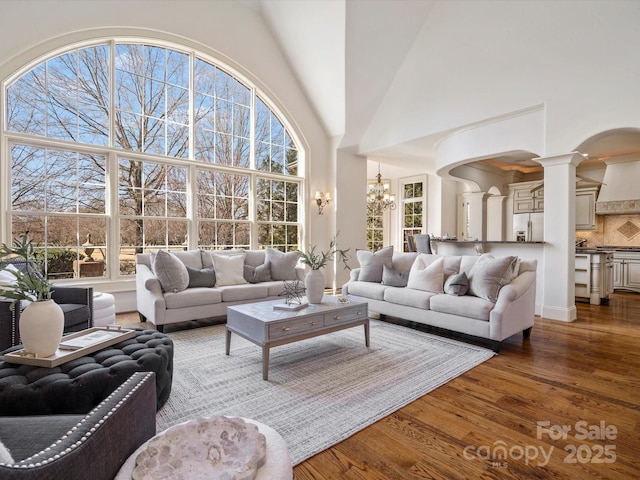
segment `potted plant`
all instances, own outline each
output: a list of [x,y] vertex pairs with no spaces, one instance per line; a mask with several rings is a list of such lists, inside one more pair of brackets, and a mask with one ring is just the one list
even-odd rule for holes
[[336,244],[337,234],[330,242],[328,250],[317,253],[317,245],[310,246],[307,252],[297,250],[298,255],[301,263],[311,268],[309,273],[305,276],[305,288],[308,301],[313,304],[321,303],[324,291],[325,283],[325,279],[321,269],[325,267],[328,262],[333,261],[336,256],[342,261],[344,268],[350,269],[348,263],[349,258],[348,255],[349,249],[341,249],[337,248]]
[[[51,298],[53,284],[36,270],[36,258],[34,248],[27,231],[20,240],[16,239],[10,247],[4,244],[0,247],[0,270],[10,273],[15,279],[10,284],[0,286],[0,296],[7,298],[12,300],[11,309],[20,308],[20,301],[28,302],[27,306],[20,316],[19,325],[20,335],[25,351],[41,357],[46,357],[54,354],[60,342],[64,327],[64,315],[62,309]],[[23,265],[23,269],[17,268],[14,264],[16,258]]]

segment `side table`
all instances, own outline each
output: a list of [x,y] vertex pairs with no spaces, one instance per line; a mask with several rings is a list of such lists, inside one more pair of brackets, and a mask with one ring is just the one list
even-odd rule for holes
[[115,308],[115,300],[112,294],[101,292],[94,292],[93,299],[93,326],[100,327],[114,324],[116,311]]

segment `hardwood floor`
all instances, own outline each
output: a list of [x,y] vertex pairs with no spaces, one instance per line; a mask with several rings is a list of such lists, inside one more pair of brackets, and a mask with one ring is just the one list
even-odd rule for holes
[[[573,324],[538,318],[529,341],[517,335],[504,342],[499,355],[329,449],[296,466],[294,470],[295,480],[325,480],[342,479],[378,480],[510,478],[632,479],[640,476],[640,294],[615,293],[607,306],[578,305],[578,318]],[[567,431],[562,439],[561,428]]]
[[[333,447],[296,466],[294,472],[296,480],[319,479],[390,479],[561,478],[586,479],[590,478],[627,479],[640,478],[640,294],[615,293],[607,306],[578,305],[578,319],[570,324],[538,318],[529,341],[515,336],[504,342],[499,355]],[[570,427],[565,439],[552,435],[560,431],[561,425]],[[603,439],[582,439],[585,429]],[[547,429],[542,426],[538,436],[538,422],[549,422]],[[603,421],[604,432],[599,431]],[[504,454],[499,458],[491,454]]]

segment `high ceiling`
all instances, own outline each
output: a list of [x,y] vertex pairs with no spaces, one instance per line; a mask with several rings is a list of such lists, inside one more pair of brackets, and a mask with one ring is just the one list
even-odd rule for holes
[[[306,0],[302,2],[283,0],[243,0],[246,5],[260,12],[283,50],[329,136],[338,137],[340,146],[358,145],[383,101],[399,69],[438,0],[387,0],[365,1],[337,0]],[[419,167],[423,172],[435,171],[435,144],[449,133],[443,132],[366,152],[369,159],[402,168]],[[640,131],[622,131],[613,135],[591,139],[580,146],[580,151],[589,155],[592,162],[614,155],[640,152]],[[484,166],[504,171],[515,170],[527,173],[541,169],[529,153],[521,157],[517,154],[483,160]]]

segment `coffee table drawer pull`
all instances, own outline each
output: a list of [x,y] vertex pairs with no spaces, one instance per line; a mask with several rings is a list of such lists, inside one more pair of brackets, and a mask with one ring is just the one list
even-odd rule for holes
[[288,327],[283,327],[282,331],[283,330],[284,331],[288,331],[291,329]]
[[313,321],[309,323],[311,324],[309,325],[313,326],[317,325],[317,322]]

